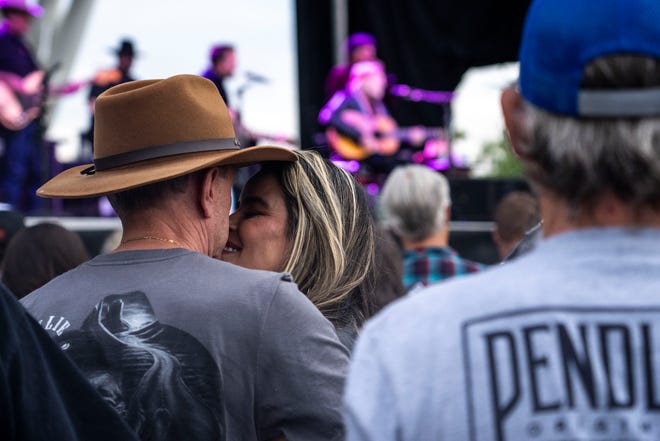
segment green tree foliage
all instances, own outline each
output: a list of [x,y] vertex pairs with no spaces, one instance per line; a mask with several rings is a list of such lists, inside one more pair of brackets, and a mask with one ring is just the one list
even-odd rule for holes
[[505,132],[504,131],[499,139],[485,143],[482,148],[481,152],[474,162],[477,167],[483,165],[489,170],[488,177],[499,178],[522,178],[524,175],[522,164],[519,158],[513,152]]

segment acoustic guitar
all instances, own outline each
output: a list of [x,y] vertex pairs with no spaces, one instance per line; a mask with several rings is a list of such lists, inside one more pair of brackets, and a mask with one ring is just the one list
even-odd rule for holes
[[392,117],[385,115],[378,115],[374,116],[366,115],[356,110],[343,110],[340,117],[344,122],[358,130],[362,135],[362,139],[367,138],[373,139],[373,144],[369,146],[361,145],[349,137],[343,135],[331,126],[326,129],[326,138],[329,146],[343,158],[347,160],[363,160],[375,154],[386,156],[391,156],[397,153],[403,140],[419,145],[429,138],[434,138],[442,136],[444,132],[442,128],[416,126],[400,128]]

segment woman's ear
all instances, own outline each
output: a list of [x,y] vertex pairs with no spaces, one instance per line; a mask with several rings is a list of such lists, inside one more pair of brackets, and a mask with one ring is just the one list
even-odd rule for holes
[[524,156],[521,152],[521,146],[527,144],[529,140],[525,125],[525,108],[523,99],[516,85],[512,85],[502,91],[500,101],[507,134],[514,153],[518,156]]

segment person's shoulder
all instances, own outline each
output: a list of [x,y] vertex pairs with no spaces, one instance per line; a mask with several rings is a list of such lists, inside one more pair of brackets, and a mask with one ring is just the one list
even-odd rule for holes
[[459,259],[464,268],[466,273],[472,273],[482,271],[489,267],[488,265],[465,257],[458,254],[458,259]]
[[273,283],[278,284],[282,283],[287,284],[292,284],[293,280],[290,274],[282,272],[278,272],[246,268],[216,259],[199,254],[197,257],[200,261],[206,261],[209,265],[213,266],[222,274],[231,275],[237,282],[251,284]]
[[418,250],[418,253],[411,253],[410,256],[415,256],[419,258],[426,258],[431,256],[442,259],[453,260],[458,265],[462,266],[466,272],[470,273],[485,269],[489,266],[485,264],[464,256],[455,249],[450,246],[445,246],[443,247],[430,247],[422,250]]
[[180,263],[175,261],[177,268],[181,271],[192,272],[201,285],[210,285],[222,290],[230,290],[246,296],[259,296],[266,292],[274,292],[281,290],[283,286],[289,289],[297,289],[290,274],[286,273],[249,269],[213,258],[200,253],[191,252],[174,257],[181,258]]
[[411,322],[418,326],[426,323],[430,325],[446,320],[452,320],[457,319],[463,314],[467,316],[484,308],[497,305],[495,299],[499,299],[504,293],[519,292],[523,275],[527,273],[530,259],[526,258],[507,265],[503,265],[486,267],[479,271],[460,277],[455,277],[414,290],[403,297],[393,302],[387,306],[374,317],[367,322],[365,329],[373,328],[378,333],[391,331],[396,333],[402,323]]
[[222,262],[223,270],[230,274],[232,279],[236,278],[238,285],[252,293],[256,289],[261,291],[266,290],[274,292],[272,293],[283,292],[287,293],[294,292],[299,293],[292,276],[288,273],[275,272],[269,271],[249,269],[241,267],[228,263]]
[[334,76],[346,74],[349,70],[350,68],[347,64],[341,63],[343,64],[337,64],[331,67],[329,71],[329,76]]
[[338,103],[335,110],[336,110],[333,116],[340,119],[340,112],[346,110],[360,110],[360,106],[359,102],[356,97],[346,92],[342,91],[339,96]]
[[532,250],[539,244],[543,237],[543,225],[542,220],[526,232],[521,240],[517,243],[509,254],[505,257],[504,261],[510,261]]
[[210,68],[209,68],[205,70],[199,75],[207,79],[212,80],[215,76],[213,70]]
[[[233,295],[245,300],[252,299],[261,304],[268,303],[286,304],[293,308],[306,307],[305,303],[310,303],[306,296],[300,292],[294,279],[290,273],[250,269],[215,259],[210,259],[209,268],[204,270],[204,274],[208,274],[209,281],[221,291],[231,291]],[[205,256],[200,256],[200,266]]]
[[87,261],[77,267],[63,273],[51,279],[43,285],[24,296],[19,301],[27,310],[32,312],[36,305],[40,304],[45,299],[50,299],[56,294],[66,293],[72,290],[81,280],[85,280],[86,267]]
[[17,40],[14,36],[9,33],[6,29],[2,29],[1,31],[0,29],[0,41],[5,42],[13,42]]
[[25,297],[22,302],[27,305],[42,292],[57,292],[66,290],[70,287],[93,282],[93,279],[107,274],[93,269],[100,267],[115,267],[118,272],[123,267],[135,267],[140,264],[159,265],[164,273],[161,279],[166,280],[179,280],[184,273],[187,280],[191,283],[190,288],[197,291],[222,292],[230,290],[245,296],[255,296],[262,295],[266,292],[274,292],[280,289],[280,285],[294,285],[290,274],[248,269],[222,261],[194,251],[176,250],[167,250],[167,252],[128,252],[96,256],[89,261],[51,280],[47,284]]

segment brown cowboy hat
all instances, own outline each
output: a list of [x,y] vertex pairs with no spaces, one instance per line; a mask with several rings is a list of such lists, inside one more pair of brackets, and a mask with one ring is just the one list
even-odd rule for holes
[[243,166],[265,161],[296,161],[295,153],[284,147],[258,146],[241,149],[235,135],[231,119],[225,104],[213,83],[205,78],[194,75],[178,75],[167,79],[132,81],[112,87],[97,98],[95,112],[94,163],[71,168],[57,175],[38,189],[37,194],[42,197],[77,198],[105,195],[176,177],[209,167],[221,165]]

